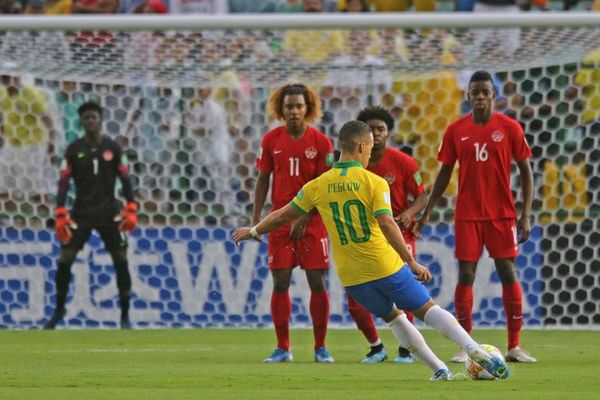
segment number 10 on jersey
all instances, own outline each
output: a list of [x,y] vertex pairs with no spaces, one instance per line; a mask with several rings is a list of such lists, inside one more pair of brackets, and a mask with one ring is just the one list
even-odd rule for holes
[[[343,220],[340,211],[340,207],[338,202],[330,202],[329,205],[332,211],[334,222],[342,245],[349,244],[348,235],[353,243],[363,243],[369,241],[371,234],[366,209],[363,203],[357,199],[353,199],[345,202],[342,206]],[[358,216],[360,228],[363,231],[361,237],[357,232],[354,223],[352,213],[352,208],[356,209]]]

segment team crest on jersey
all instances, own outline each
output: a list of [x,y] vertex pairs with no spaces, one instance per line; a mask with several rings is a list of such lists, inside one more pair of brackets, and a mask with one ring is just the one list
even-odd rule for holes
[[313,147],[312,146],[305,149],[305,156],[309,159],[314,159],[317,155],[317,150]]
[[496,142],[500,142],[502,141],[504,137],[504,133],[500,131],[494,131],[491,136],[493,141]]
[[389,185],[393,184],[395,181],[396,176],[392,174],[388,174],[383,177],[388,184]]
[[103,159],[108,162],[112,160],[114,155],[112,151],[110,150],[105,150],[103,153]]

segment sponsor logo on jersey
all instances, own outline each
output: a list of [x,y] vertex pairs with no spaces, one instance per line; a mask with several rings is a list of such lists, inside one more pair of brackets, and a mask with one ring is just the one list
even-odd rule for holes
[[328,166],[332,166],[334,162],[334,154],[332,153],[328,153],[326,156],[326,165]]
[[77,153],[77,158],[79,158],[80,159],[85,157],[85,152],[81,151]]
[[413,176],[414,179],[418,186],[419,185],[422,183],[422,179],[421,175],[419,171],[418,171],[414,173]]
[[309,147],[305,150],[305,156],[309,159],[314,159],[317,155],[317,151],[313,146]]
[[392,174],[388,174],[383,177],[388,184],[389,185],[393,184],[395,181],[396,176]]
[[504,133],[500,131],[494,131],[491,136],[493,141],[496,142],[500,142],[502,141],[504,137]]
[[108,162],[112,160],[114,155],[112,151],[110,150],[105,150],[103,153],[103,159]]
[[461,137],[461,141],[464,141],[469,139],[469,136],[463,136],[465,137]]
[[387,204],[391,204],[391,199],[390,192],[383,192],[384,202]]
[[263,149],[262,146],[260,146],[258,151],[257,158],[260,159],[262,158]]

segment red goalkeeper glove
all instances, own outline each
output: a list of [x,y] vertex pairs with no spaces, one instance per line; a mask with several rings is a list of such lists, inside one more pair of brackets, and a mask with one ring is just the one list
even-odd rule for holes
[[120,216],[121,221],[122,221],[119,227],[120,231],[126,231],[130,232],[134,230],[137,224],[138,220],[137,213],[138,207],[135,202],[128,202],[125,206]]
[[72,236],[71,228],[75,228],[76,226],[72,219],[70,219],[68,210],[64,207],[57,207],[55,210],[55,225],[56,235],[59,240],[64,244],[68,243],[71,240]]

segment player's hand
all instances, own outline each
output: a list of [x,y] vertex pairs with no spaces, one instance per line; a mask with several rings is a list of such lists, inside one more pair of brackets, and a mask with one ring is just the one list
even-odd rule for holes
[[420,217],[422,218],[417,219],[413,226],[411,231],[413,235],[417,238],[421,236],[420,231],[424,225],[426,225],[429,221],[429,216],[428,214],[424,214]]
[[413,260],[412,262],[407,264],[415,276],[417,280],[421,281],[423,283],[428,283],[432,278],[431,272],[430,272],[428,268],[424,266]]
[[409,213],[403,212],[398,216],[394,218],[394,219],[400,228],[401,229],[408,229],[414,221],[414,219]]
[[531,233],[531,227],[529,219],[529,217],[521,217],[517,222],[517,236],[518,244],[526,242],[529,238]]
[[291,226],[289,236],[291,240],[298,240],[302,239],[305,235],[306,228],[308,223],[308,218],[302,217],[292,223],[291,222]]
[[68,210],[64,207],[57,207],[55,210],[55,225],[56,235],[60,242],[64,244],[68,243],[72,237],[72,229],[76,229],[77,227],[73,220],[69,216]]
[[237,246],[239,246],[239,243],[244,240],[248,240],[252,238],[260,242],[262,242],[262,238],[261,236],[255,237],[252,236],[251,232],[250,232],[252,228],[248,227],[242,227],[235,229],[232,233],[232,238]]
[[122,231],[126,231],[130,232],[134,230],[137,224],[138,220],[137,213],[138,207],[136,203],[132,201],[127,203],[124,208],[120,216],[115,219],[121,221],[119,228]]

